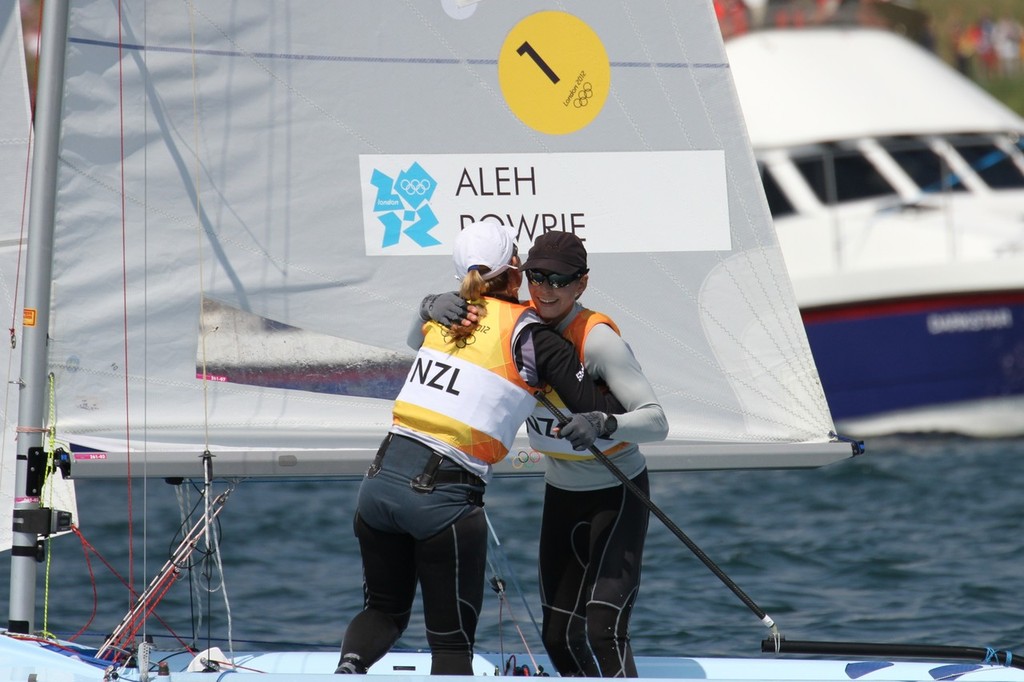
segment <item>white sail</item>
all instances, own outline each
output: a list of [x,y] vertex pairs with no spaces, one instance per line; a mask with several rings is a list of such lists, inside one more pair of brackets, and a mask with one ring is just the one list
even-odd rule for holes
[[[281,3],[121,3],[73,3],[58,184],[51,348],[61,435],[94,451],[75,452],[76,476],[121,475],[125,448],[144,455],[149,475],[198,475],[201,451],[212,449],[219,473],[359,473],[390,422],[391,401],[408,367],[407,331],[423,293],[453,289],[449,245],[465,216],[496,215],[518,227],[522,252],[542,229],[573,229],[587,241],[593,271],[584,303],[615,318],[655,386],[670,421],[670,439],[650,449],[654,468],[816,465],[850,455],[848,447],[829,444],[832,425],[766,209],[714,15],[702,0],[640,10],[628,5],[518,3],[304,2],[301,12]],[[563,31],[577,32],[579,50],[558,39]],[[556,84],[541,67],[561,71]],[[582,123],[573,111],[590,108]]]

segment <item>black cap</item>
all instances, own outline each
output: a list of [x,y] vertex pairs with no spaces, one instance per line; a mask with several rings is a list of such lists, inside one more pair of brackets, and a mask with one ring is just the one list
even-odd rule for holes
[[574,234],[558,231],[551,231],[543,234],[537,238],[528,253],[526,261],[522,264],[521,269],[526,270],[532,269],[566,275],[588,270],[587,261],[587,252],[582,240]]

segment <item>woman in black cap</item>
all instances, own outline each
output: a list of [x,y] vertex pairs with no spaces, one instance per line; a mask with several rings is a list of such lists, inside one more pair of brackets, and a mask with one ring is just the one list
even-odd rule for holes
[[587,253],[583,241],[569,232],[549,232],[537,238],[523,266],[533,304],[543,320],[575,344],[589,373],[607,386],[626,410],[617,416],[598,411],[575,415],[561,433],[544,431],[540,417],[548,410],[538,405],[528,426],[540,425],[541,430],[530,428],[531,447],[547,455],[546,484],[539,556],[544,645],[558,672],[564,676],[637,677],[629,636],[629,620],[639,587],[643,549],[648,523],[648,509],[594,456],[561,437],[588,424],[599,437],[594,444],[645,493],[649,493],[646,461],[636,443],[663,440],[668,432],[667,419],[651,385],[614,322],[605,315],[583,307],[578,301],[588,285]]
[[[408,625],[417,585],[421,586],[425,624],[432,657],[431,674],[473,674],[472,661],[477,619],[482,604],[487,537],[486,522],[482,510],[484,488],[491,475],[491,465],[504,458],[519,428],[534,407],[533,389],[550,383],[565,393],[573,407],[584,410],[621,411],[615,398],[600,390],[583,367],[574,348],[517,299],[522,277],[512,233],[499,224],[483,222],[468,227],[458,235],[454,247],[454,267],[462,282],[461,293],[487,315],[487,325],[460,325],[455,328],[429,321],[420,325],[415,345],[419,350],[393,409],[393,425],[360,487],[354,524],[363,562],[365,608],[350,623],[343,640],[337,673],[364,673],[393,646]],[[594,441],[584,433],[572,436],[584,448]]]
[[[666,416],[637,360],[609,317],[583,307],[578,301],[588,284],[587,252],[581,239],[568,232],[548,232],[537,238],[523,266],[533,304],[543,320],[573,342],[588,372],[606,385],[626,410],[616,416],[603,411],[576,413],[559,434],[547,409],[539,403],[527,423],[532,448],[547,455],[545,498],[540,539],[539,571],[543,614],[542,634],[546,650],[561,676],[637,677],[629,636],[629,621],[640,583],[642,554],[649,518],[647,507],[583,446],[569,439],[585,434],[598,439],[593,443],[646,494],[649,490],[646,462],[636,443],[663,440],[668,432]],[[548,395],[555,404],[565,405],[555,389]]]

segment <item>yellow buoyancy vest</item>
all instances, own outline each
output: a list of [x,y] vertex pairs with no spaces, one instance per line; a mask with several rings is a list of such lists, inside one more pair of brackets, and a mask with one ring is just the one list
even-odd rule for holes
[[486,301],[487,313],[471,337],[464,343],[455,344],[447,327],[431,321],[424,325],[424,340],[395,403],[393,414],[394,425],[418,432],[489,464],[496,463],[506,456],[517,432],[536,402],[530,386],[524,381],[516,367],[512,350],[512,342],[525,326],[541,321],[535,312],[526,306],[489,297]]

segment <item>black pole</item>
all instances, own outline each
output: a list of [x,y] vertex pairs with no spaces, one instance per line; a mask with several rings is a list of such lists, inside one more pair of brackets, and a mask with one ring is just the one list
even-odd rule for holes
[[[909,645],[878,643],[853,643],[789,640],[781,637],[772,619],[759,607],[641,490],[596,446],[591,445],[588,450],[632,492],[735,594],[773,631],[773,638],[762,640],[761,651],[767,653],[780,653],[846,656],[860,656],[876,658],[906,658],[973,661],[978,663],[1024,669],[1024,657],[1014,658],[1012,652],[995,650],[990,648],[949,646],[943,645]],[[560,426],[565,425],[569,420],[540,390],[533,394],[558,420]]]
[[1016,658],[1008,651],[999,651],[984,648],[937,645],[912,645],[877,643],[855,643],[764,639],[761,648],[762,652],[775,653],[809,654],[887,658],[895,657],[929,659],[966,660],[984,664],[991,664],[1024,669],[1024,657]]
[[[737,585],[720,568],[640,489],[596,446],[591,445],[588,449],[616,478],[645,504],[651,512],[705,564],[762,622],[765,626],[771,628],[774,636],[779,637],[774,621]],[[538,390],[533,395],[557,418],[560,427],[568,423],[568,418],[547,397],[542,391]]]

